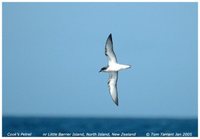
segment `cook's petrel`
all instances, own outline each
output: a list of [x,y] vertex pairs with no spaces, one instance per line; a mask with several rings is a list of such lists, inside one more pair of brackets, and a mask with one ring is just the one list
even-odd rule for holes
[[109,91],[114,102],[118,107],[118,100],[117,85],[118,75],[118,71],[132,67],[130,65],[126,65],[120,64],[117,63],[117,59],[115,54],[113,50],[113,46],[112,35],[110,34],[107,39],[105,47],[105,54],[108,58],[108,66],[101,68],[102,69],[98,72],[108,72],[109,74],[109,82],[108,80]]

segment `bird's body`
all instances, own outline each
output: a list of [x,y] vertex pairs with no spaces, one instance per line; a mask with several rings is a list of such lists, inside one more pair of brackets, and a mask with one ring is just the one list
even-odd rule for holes
[[126,65],[115,63],[111,64],[107,67],[107,69],[102,72],[115,72],[125,69],[130,68],[130,65]]
[[110,34],[106,42],[105,49],[105,54],[108,58],[108,65],[107,67],[103,67],[100,71],[101,72],[108,72],[110,76],[109,77],[108,85],[109,87],[109,91],[113,100],[116,105],[118,105],[118,97],[117,88],[118,72],[121,70],[126,69],[132,67],[129,65],[125,65],[117,63],[117,59],[115,54],[113,50],[113,48],[112,35]]

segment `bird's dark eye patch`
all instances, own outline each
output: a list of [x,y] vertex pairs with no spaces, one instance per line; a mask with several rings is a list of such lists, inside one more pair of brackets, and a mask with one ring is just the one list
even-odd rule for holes
[[108,67],[104,67],[100,70],[106,70],[107,68]]
[[99,72],[103,71],[107,69],[107,67],[105,67],[101,68],[101,70]]

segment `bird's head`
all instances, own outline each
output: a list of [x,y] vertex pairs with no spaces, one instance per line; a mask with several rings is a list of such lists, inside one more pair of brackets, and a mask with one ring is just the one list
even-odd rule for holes
[[105,67],[101,68],[102,69],[98,72],[102,72],[106,70],[107,68],[108,67]]

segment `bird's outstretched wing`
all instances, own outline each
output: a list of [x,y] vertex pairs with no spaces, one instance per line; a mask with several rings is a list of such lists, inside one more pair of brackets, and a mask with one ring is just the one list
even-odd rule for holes
[[119,72],[109,72],[109,82],[108,80],[109,91],[111,95],[112,99],[117,106],[118,106],[118,98],[117,87],[118,73]]
[[113,46],[112,35],[110,34],[107,39],[105,47],[105,54],[108,58],[108,65],[110,65],[112,63],[117,63],[117,59],[115,54],[113,50]]

